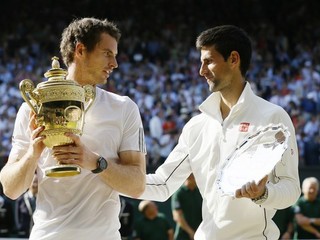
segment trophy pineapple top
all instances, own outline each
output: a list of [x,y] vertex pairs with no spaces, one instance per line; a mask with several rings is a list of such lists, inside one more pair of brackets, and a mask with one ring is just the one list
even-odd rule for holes
[[52,59],[52,68],[45,73],[44,75],[47,79],[48,77],[48,81],[53,80],[59,80],[56,78],[65,78],[67,74],[67,71],[64,69],[60,68],[59,58],[55,56]]

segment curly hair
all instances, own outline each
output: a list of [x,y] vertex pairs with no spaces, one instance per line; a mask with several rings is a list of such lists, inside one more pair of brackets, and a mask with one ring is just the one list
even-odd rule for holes
[[98,42],[100,41],[100,37],[103,32],[108,34],[119,42],[121,35],[120,31],[116,25],[112,22],[105,19],[104,20],[93,18],[82,18],[73,20],[63,31],[60,46],[60,52],[64,63],[67,67],[73,62],[74,58],[75,47],[77,43],[82,43],[86,48],[89,52],[93,50]]

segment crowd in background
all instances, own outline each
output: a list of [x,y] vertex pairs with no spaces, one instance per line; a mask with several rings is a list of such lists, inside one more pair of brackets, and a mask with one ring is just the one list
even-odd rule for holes
[[[155,3],[141,1],[139,7],[135,7],[135,1],[121,1],[106,3],[103,14],[100,3],[93,1],[90,6],[97,12],[89,13],[99,17],[107,17],[115,21],[122,31],[117,60],[119,67],[109,79],[107,85],[100,86],[114,92],[131,97],[139,106],[144,125],[148,154],[148,167],[154,168],[164,160],[177,141],[181,128],[192,115],[198,114],[198,106],[209,94],[206,80],[199,76],[200,56],[194,45],[196,34],[205,28],[221,24],[236,24],[246,29],[252,38],[254,52],[251,66],[247,78],[257,93],[264,98],[283,107],[290,115],[295,125],[300,154],[300,166],[320,165],[319,155],[320,137],[319,133],[320,117],[320,24],[314,13],[314,8],[319,5],[315,0],[299,6],[301,1],[297,0],[285,5],[282,0],[273,5],[251,1],[234,1],[231,9],[226,3],[215,1],[177,1],[171,8],[166,8],[167,1],[163,0]],[[66,2],[65,8],[59,8],[59,4],[49,4],[40,15],[30,17],[26,14],[36,7],[37,1],[27,4],[22,4],[20,16],[13,13],[12,20],[3,29],[0,35],[0,156],[6,158],[10,150],[12,131],[17,110],[23,101],[18,88],[21,79],[30,78],[35,84],[47,80],[42,76],[51,66],[51,58],[59,55],[59,40],[62,29],[70,19],[81,13],[88,1],[78,1],[78,10],[72,15],[67,14],[72,6]],[[124,14],[124,7],[131,10],[129,15]],[[189,7],[182,10],[183,3]],[[203,9],[212,9],[213,14]],[[291,15],[286,14],[289,10]]]
[[[46,1],[46,6],[39,0],[24,2],[17,0],[11,0],[3,4],[0,19],[2,26],[0,34],[0,159],[7,159],[11,146],[11,138],[16,114],[23,100],[19,91],[19,84],[21,80],[28,78],[36,84],[46,80],[43,74],[51,68],[51,57],[56,56],[60,57],[58,44],[62,30],[73,17],[92,16],[114,20],[122,31],[119,47],[118,61],[119,67],[109,78],[107,85],[101,87],[113,92],[131,97],[139,106],[144,126],[148,155],[148,170],[150,171],[162,163],[175,145],[181,130],[190,117],[198,113],[198,106],[209,94],[208,85],[205,79],[199,76],[200,54],[195,48],[195,39],[199,32],[206,28],[221,24],[234,24],[244,28],[252,36],[254,54],[247,78],[257,94],[270,101],[283,107],[292,118],[296,131],[300,157],[300,166],[309,166],[320,165],[320,49],[320,20],[318,13],[320,2],[316,0],[304,1],[300,0],[288,1],[279,0],[259,1],[252,0],[244,1],[232,0],[228,1],[182,0],[171,1],[121,0],[102,1],[92,0],[78,0],[75,7],[72,1]],[[10,11],[18,5],[20,11]]]

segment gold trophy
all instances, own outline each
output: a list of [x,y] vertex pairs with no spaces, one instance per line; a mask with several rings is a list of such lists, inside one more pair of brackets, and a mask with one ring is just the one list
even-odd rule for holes
[[[49,148],[73,143],[72,139],[64,135],[67,132],[71,132],[80,135],[82,134],[85,114],[92,104],[95,97],[95,88],[90,85],[81,86],[71,80],[66,80],[67,71],[61,68],[57,57],[52,57],[52,69],[48,70],[44,75],[49,81],[39,83],[35,89],[35,87],[33,82],[29,79],[25,79],[21,81],[19,86],[22,97],[36,115],[37,125],[46,127],[41,134],[47,136],[43,142]],[[81,170],[79,166],[70,164],[59,164],[45,169],[46,176],[53,177],[62,177],[71,176],[79,174]],[[85,108],[85,103],[88,106]]]

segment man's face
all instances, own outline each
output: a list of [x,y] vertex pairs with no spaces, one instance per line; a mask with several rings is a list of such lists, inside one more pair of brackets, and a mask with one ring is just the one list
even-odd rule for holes
[[81,77],[83,82],[85,80],[85,84],[89,84],[93,85],[100,84],[105,84],[113,69],[118,67],[116,58],[117,52],[117,41],[112,37],[108,34],[104,33],[101,36],[101,41],[97,44],[92,52],[85,52],[85,56],[81,65],[82,69],[79,70],[84,74]]
[[307,182],[307,183],[303,185],[303,189],[302,190],[305,198],[310,201],[314,201],[316,199],[318,192],[318,185],[314,182]]
[[145,214],[148,219],[154,219],[158,214],[158,209],[157,205],[153,202],[150,202],[147,207],[145,211]]
[[231,71],[229,67],[229,63],[227,62],[230,60],[225,61],[222,55],[217,51],[216,51],[214,47],[203,47],[201,50],[201,67],[199,71],[200,75],[204,77],[209,85],[209,90],[212,92],[220,91],[226,87],[231,84]]

